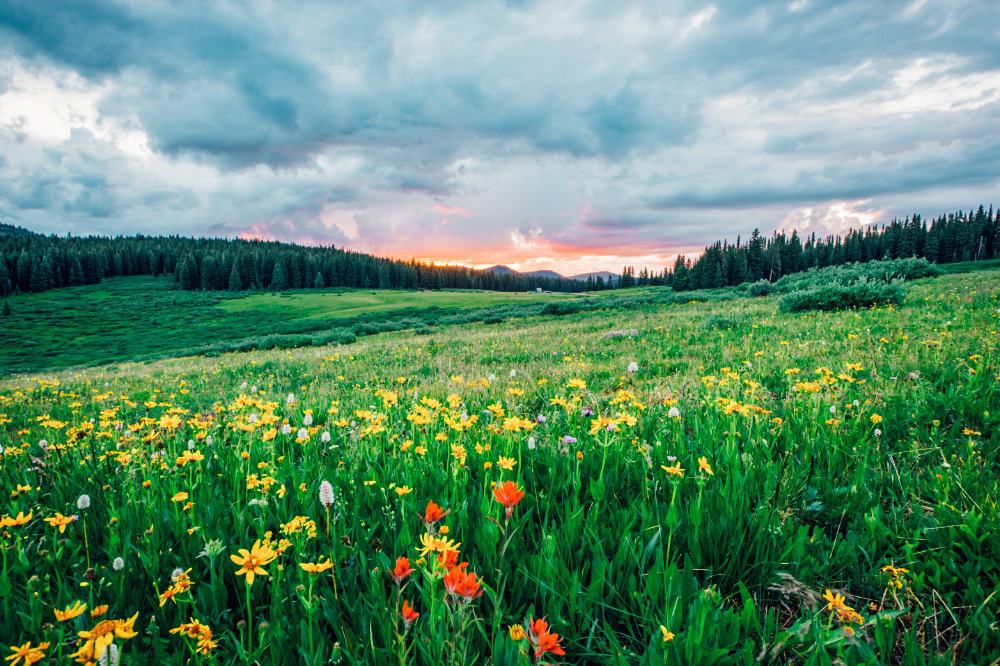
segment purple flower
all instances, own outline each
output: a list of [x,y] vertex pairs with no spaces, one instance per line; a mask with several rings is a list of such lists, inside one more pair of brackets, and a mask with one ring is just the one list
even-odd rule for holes
[[582,411],[582,415],[586,417],[588,417],[593,416],[594,412],[590,407],[584,407]]
[[562,439],[562,443],[568,445],[577,443],[578,439],[570,435],[565,435]]
[[536,419],[539,424],[545,423],[547,419],[544,415],[540,414],[539,414]]

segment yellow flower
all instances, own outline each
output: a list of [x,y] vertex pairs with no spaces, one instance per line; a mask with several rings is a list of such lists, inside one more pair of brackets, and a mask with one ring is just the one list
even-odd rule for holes
[[80,663],[89,663],[94,661],[113,643],[115,638],[129,639],[137,635],[134,629],[134,624],[138,616],[138,612],[126,620],[104,620],[95,625],[92,630],[78,632],[78,636],[84,640],[78,651],[71,656],[76,657]]
[[171,498],[172,502],[178,503],[183,502],[187,500],[189,496],[187,492],[181,492],[177,493]]
[[714,476],[714,472],[711,466],[708,462],[706,457],[703,456],[698,459],[699,470],[709,475],[710,476]]
[[328,560],[327,560],[315,563],[300,563],[299,566],[308,573],[313,574],[320,574],[333,568],[333,562]]
[[83,614],[86,609],[86,604],[80,601],[76,601],[65,609],[64,610],[54,609],[53,611],[58,622],[64,622],[75,618]]
[[421,546],[417,548],[421,557],[425,557],[431,553],[443,554],[449,551],[459,551],[461,544],[445,537],[437,537],[423,532],[420,537]]
[[509,633],[512,640],[517,641],[522,641],[525,637],[525,632],[524,628],[520,625],[510,625],[509,629]]
[[668,630],[665,626],[661,624],[660,628],[662,635],[662,639],[664,643],[670,642],[674,639],[675,635],[674,633]]
[[516,459],[509,457],[500,456],[497,461],[497,465],[502,469],[508,471],[512,471],[516,463]]
[[278,556],[269,546],[264,544],[258,539],[249,551],[245,549],[239,549],[239,555],[230,555],[232,562],[240,567],[236,572],[236,575],[245,575],[247,586],[252,585],[255,575],[268,576],[267,571],[262,567],[273,561]]
[[16,517],[4,516],[0,518],[0,528],[24,526],[30,522],[34,514],[29,512],[26,516],[21,510]]
[[17,666],[22,665],[27,666],[41,661],[45,656],[44,652],[49,646],[48,642],[39,643],[36,647],[32,647],[30,641],[18,646],[10,646],[12,654],[4,659],[10,662],[10,666]]
[[408,486],[399,486],[394,489],[398,496],[402,497],[412,492],[412,488]]
[[661,465],[661,468],[667,473],[672,476],[679,478],[683,478],[684,474],[684,470],[678,461],[674,465],[670,466]]
[[57,511],[54,517],[43,518],[50,526],[58,528],[60,533],[64,533],[66,526],[70,524],[77,519],[77,515],[66,516],[58,512]]

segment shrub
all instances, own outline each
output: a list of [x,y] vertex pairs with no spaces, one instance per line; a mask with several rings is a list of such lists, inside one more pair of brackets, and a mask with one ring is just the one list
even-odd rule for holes
[[941,269],[921,257],[902,259],[856,263],[809,270],[785,276],[774,283],[773,288],[779,293],[787,293],[807,289],[819,288],[833,283],[847,285],[866,280],[889,282],[895,280],[902,280],[906,281],[935,276],[942,273]]
[[765,279],[763,279],[748,285],[746,288],[746,293],[751,297],[760,297],[769,295],[774,292],[775,288],[774,284]]
[[905,296],[905,290],[897,281],[889,282],[864,279],[852,284],[842,284],[834,283],[811,289],[794,291],[784,296],[778,304],[782,312],[794,312],[810,310],[833,310],[901,303]]

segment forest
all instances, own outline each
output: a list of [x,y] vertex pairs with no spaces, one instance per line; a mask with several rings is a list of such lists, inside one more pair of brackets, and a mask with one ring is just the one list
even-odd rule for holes
[[670,286],[677,291],[723,287],[762,280],[772,281],[803,270],[875,260],[920,257],[935,263],[987,260],[1000,256],[1000,210],[980,205],[976,210],[952,212],[929,221],[919,214],[882,225],[853,229],[842,235],[800,237],[797,230],[776,232],[768,238],[755,229],[747,240],[716,241],[695,259],[682,255],[658,272],[626,266],[616,282],[591,277],[584,281],[478,270],[461,266],[434,266],[414,260],[404,261],[333,247],[312,247],[269,241],[233,239],[201,239],[172,236],[45,236],[0,223],[0,295],[45,291],[49,289],[98,283],[105,278],[136,275],[170,275],[178,289],[215,291],[284,290],[338,287],[393,289],[480,289],[498,291],[525,291],[539,288],[549,291],[572,292],[650,285]]

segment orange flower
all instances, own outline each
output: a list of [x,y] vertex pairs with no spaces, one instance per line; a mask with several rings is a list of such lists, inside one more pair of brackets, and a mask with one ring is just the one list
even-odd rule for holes
[[437,562],[443,570],[450,570],[456,566],[459,554],[459,550],[450,549],[446,549],[438,555]]
[[414,610],[407,600],[404,599],[401,614],[407,626],[408,626],[418,618],[420,614]]
[[428,526],[432,525],[445,517],[450,512],[444,510],[432,500],[428,502],[424,515],[421,516],[422,521]]
[[531,638],[535,651],[536,659],[547,652],[561,657],[566,654],[560,644],[561,639],[559,634],[549,631],[549,626],[544,617],[540,619],[531,619],[529,625],[531,633]]
[[392,572],[392,576],[397,584],[399,584],[415,570],[410,567],[409,561],[407,557],[400,557],[396,559],[395,566]]
[[514,508],[526,494],[518,488],[517,482],[507,481],[500,485],[493,487],[493,493],[496,500],[505,507],[506,517],[509,518]]
[[467,572],[466,570],[468,563],[464,562],[454,567],[443,578],[446,590],[451,594],[458,597],[462,597],[465,601],[469,601],[480,596],[483,592],[480,581],[474,572]]

